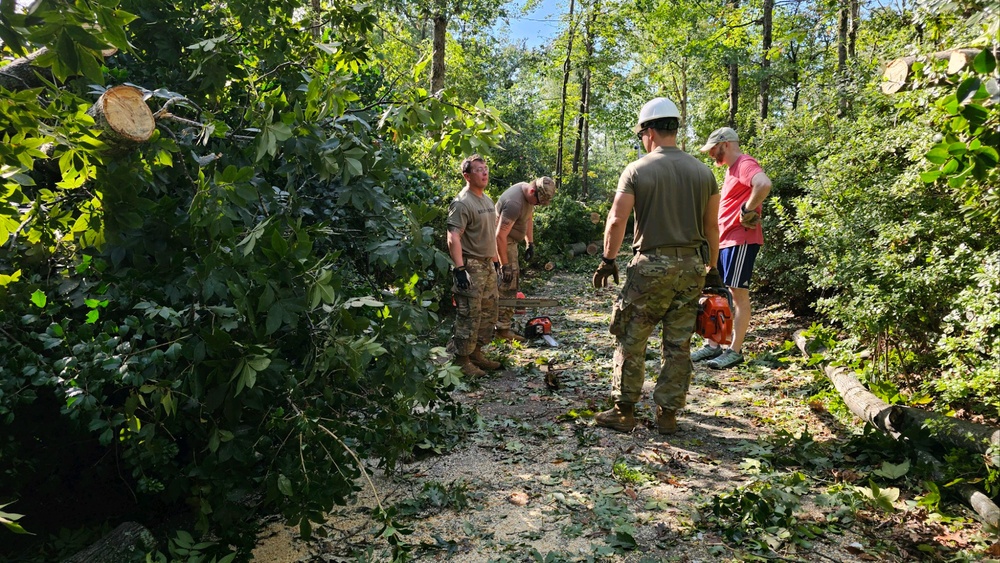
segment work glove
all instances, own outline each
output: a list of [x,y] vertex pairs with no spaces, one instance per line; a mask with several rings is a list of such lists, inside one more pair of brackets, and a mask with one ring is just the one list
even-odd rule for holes
[[524,255],[525,261],[527,262],[532,260],[534,256],[534,243],[528,243],[525,250]]
[[453,273],[456,287],[461,290],[466,290],[470,288],[471,284],[468,272],[464,266],[453,269]]
[[726,287],[718,269],[716,268],[711,268],[705,278],[703,289],[718,289]]
[[760,214],[754,209],[747,210],[744,203],[740,209],[741,213],[740,220],[741,225],[748,229],[755,229],[761,222]]
[[514,275],[514,270],[510,264],[504,264],[501,269],[500,278],[503,283],[509,283],[513,281]]
[[619,275],[617,265],[615,259],[606,258],[602,256],[602,261],[594,275],[593,280],[593,284],[595,288],[608,287],[608,278],[613,276],[615,285],[619,283]]

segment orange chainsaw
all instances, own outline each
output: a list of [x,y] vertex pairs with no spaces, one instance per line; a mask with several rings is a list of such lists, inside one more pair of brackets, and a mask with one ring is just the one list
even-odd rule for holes
[[537,338],[541,338],[548,344],[553,347],[558,347],[559,343],[551,335],[551,330],[552,324],[550,318],[546,316],[535,317],[527,321],[524,332],[525,337],[530,339]]
[[706,288],[699,299],[698,310],[696,321],[696,332],[704,338],[726,346],[731,343],[733,327],[733,304],[731,292],[728,288]]

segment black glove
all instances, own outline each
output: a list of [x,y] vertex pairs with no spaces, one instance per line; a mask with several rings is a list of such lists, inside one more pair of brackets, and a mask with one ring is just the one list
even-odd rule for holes
[[524,258],[526,262],[532,260],[534,255],[534,243],[528,243],[525,250],[524,254]]
[[720,274],[718,268],[711,268],[705,277],[705,281],[703,287],[705,289],[717,289],[726,287]]
[[470,288],[471,284],[468,272],[464,266],[453,269],[453,273],[456,287],[461,290],[466,290]]
[[509,283],[513,281],[514,275],[513,267],[509,264],[504,264],[501,269],[500,278],[503,283]]
[[741,225],[748,229],[755,229],[761,222],[760,214],[755,210],[749,209],[751,210],[746,209],[745,204],[743,204],[740,209],[741,213],[740,220]]
[[593,280],[593,284],[595,288],[608,287],[608,278],[613,276],[615,285],[619,283],[619,275],[617,265],[615,259],[606,258],[602,256],[602,261],[594,275]]

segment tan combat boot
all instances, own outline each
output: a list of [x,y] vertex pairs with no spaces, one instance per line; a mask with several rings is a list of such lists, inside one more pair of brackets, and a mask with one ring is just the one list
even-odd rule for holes
[[656,411],[656,425],[659,434],[667,435],[676,433],[678,430],[675,411],[665,409],[661,406],[657,406]]
[[487,374],[479,368],[471,361],[470,356],[460,356],[456,355],[453,361],[454,364],[460,367],[462,372],[466,375],[472,377],[481,377]]
[[631,432],[636,425],[634,414],[634,404],[630,403],[616,403],[612,409],[599,413],[595,417],[595,421],[598,426],[609,428],[622,432]]
[[500,338],[500,339],[523,343],[527,340],[510,329],[508,328],[506,329],[497,329],[496,334],[496,338]]
[[491,371],[499,369],[501,367],[501,363],[486,358],[483,354],[481,348],[477,347],[473,353],[469,357],[472,363],[476,366],[484,370]]

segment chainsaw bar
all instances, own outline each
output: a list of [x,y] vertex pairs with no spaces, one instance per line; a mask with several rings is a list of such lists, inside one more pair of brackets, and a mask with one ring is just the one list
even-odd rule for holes
[[502,298],[498,300],[498,306],[503,307],[513,307],[517,308],[536,307],[555,307],[559,306],[558,300],[553,298]]

